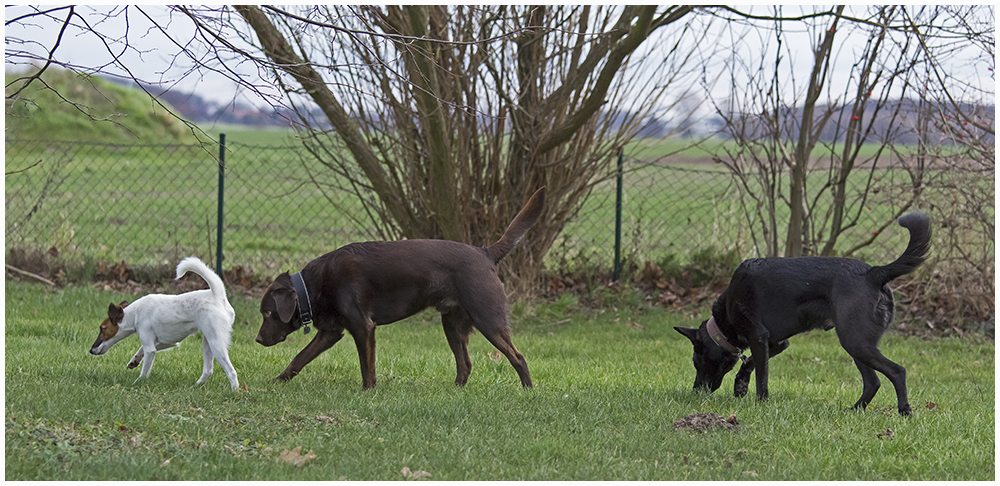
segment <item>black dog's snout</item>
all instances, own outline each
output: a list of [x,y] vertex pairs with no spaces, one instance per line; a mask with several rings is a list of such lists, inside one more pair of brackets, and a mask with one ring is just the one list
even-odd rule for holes
[[263,344],[263,340],[260,334],[258,334],[258,335],[255,339],[256,342],[260,344]]

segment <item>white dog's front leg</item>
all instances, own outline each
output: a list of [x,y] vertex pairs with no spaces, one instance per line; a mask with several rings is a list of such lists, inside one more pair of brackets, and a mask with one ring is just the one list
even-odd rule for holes
[[128,369],[132,369],[138,366],[142,360],[144,353],[143,348],[141,345],[137,351],[133,356],[127,366]]
[[201,377],[196,381],[196,385],[200,385],[206,382],[213,374],[213,355],[207,339],[203,341],[203,369]]
[[145,349],[144,355],[142,359],[142,368],[139,376],[136,381],[139,379],[144,378],[149,376],[154,360],[156,353],[155,347],[150,346],[149,350]]

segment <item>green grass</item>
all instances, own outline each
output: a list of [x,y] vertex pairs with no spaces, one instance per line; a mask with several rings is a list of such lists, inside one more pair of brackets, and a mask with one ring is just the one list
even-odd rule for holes
[[[651,165],[634,168],[625,174],[622,227],[622,253],[638,263],[673,258],[682,263],[691,262],[695,254],[711,249],[718,252],[734,251],[743,258],[766,256],[766,245],[761,239],[760,223],[756,223],[756,240],[747,220],[747,211],[754,215],[755,203],[748,197],[742,205],[740,190],[726,169],[718,166],[678,166]],[[607,262],[612,261],[615,196],[616,188],[613,180],[598,185],[584,204],[578,218],[568,223],[550,252],[549,259],[558,257],[571,263],[580,259]],[[846,216],[851,217],[860,209],[858,224],[845,230],[838,239],[835,248],[839,255],[868,238],[899,211],[899,202],[908,198],[910,178],[903,170],[880,169],[874,173],[876,190],[863,205],[852,199]],[[902,252],[908,240],[908,232],[894,223],[883,229],[872,244],[849,255],[875,265],[889,263]],[[942,217],[936,214],[961,203],[945,190],[927,188],[914,209],[931,212],[932,218]],[[775,210],[778,226],[779,256],[783,252],[790,210],[784,202],[779,202]],[[812,172],[807,179],[807,193],[811,198],[827,183],[828,175],[824,172]],[[852,196],[866,184],[869,173],[857,170],[849,176],[848,191]],[[989,248],[991,244],[979,233],[965,235],[962,242],[968,247]],[[938,232],[931,246],[940,249],[951,247],[954,243],[947,240],[945,232]],[[813,211],[821,216],[829,209],[829,197],[820,199]],[[983,191],[993,191],[992,181],[982,178]],[[932,176],[946,181],[949,175],[937,173]]]
[[[430,312],[378,330],[378,387],[362,392],[356,351],[349,337],[313,362],[294,380],[281,384],[269,383],[308,340],[301,333],[270,349],[252,342],[259,325],[256,301],[231,294],[237,316],[230,355],[249,393],[232,393],[220,369],[204,387],[193,387],[202,363],[198,336],[157,358],[150,378],[134,383],[139,371],[124,369],[138,342],[130,337],[101,358],[87,354],[108,302],[136,297],[79,286],[54,291],[42,285],[5,283],[5,480],[400,480],[402,467],[429,472],[432,480],[992,480],[995,476],[995,344],[979,339],[921,340],[888,333],[881,346],[888,357],[906,366],[913,418],[898,417],[894,395],[887,381],[867,412],[846,411],[861,392],[860,376],[832,333],[815,332],[793,338],[791,347],[771,362],[770,403],[731,397],[732,373],[715,394],[692,393],[691,345],[671,327],[697,324],[697,319],[610,298],[606,311],[584,311],[568,295],[553,304],[516,305],[512,311],[513,341],[527,358],[536,387],[522,390],[513,369],[486,356],[493,348],[477,333],[469,342],[474,367],[467,387],[454,388],[454,362],[436,317]],[[673,429],[673,421],[699,411],[738,416],[740,430],[699,433]],[[317,457],[299,468],[278,461],[279,452],[300,446]],[[893,438],[878,438],[889,428]]]
[[[139,143],[184,143],[195,140],[186,127],[163,108],[149,99],[148,95],[140,89],[121,86],[96,76],[78,75],[60,68],[50,68],[42,76],[44,82],[36,80],[15,99],[5,104],[5,138],[16,139],[79,140],[134,144]],[[26,74],[7,74],[5,76],[5,93],[9,96],[22,87]],[[80,107],[78,108],[65,101],[58,93],[64,94]],[[93,118],[87,116],[80,109],[87,111]]]
[[[130,265],[172,265],[188,254],[210,261],[215,256],[218,188],[217,148],[194,145],[170,146],[73,145],[64,143],[11,141],[7,145],[5,164],[10,172],[41,164],[6,177],[6,247],[45,251],[54,246],[66,262],[85,262],[84,268],[96,266],[97,260],[125,261]],[[257,130],[228,126],[211,130],[227,132],[224,251],[227,269],[240,264],[264,277],[299,268],[310,259],[351,242],[377,238],[363,208],[351,193],[333,186],[344,183],[327,171],[308,172],[289,130]],[[622,254],[633,262],[672,260],[684,264],[702,252],[735,252],[744,258],[765,255],[765,248],[746,222],[746,208],[731,175],[722,166],[675,166],[631,164],[624,178]],[[610,181],[597,185],[575,218],[568,222],[546,257],[545,266],[551,269],[609,268],[614,254],[615,185]],[[864,203],[859,224],[840,236],[836,250],[841,252],[866,239],[893,214],[910,189],[908,176],[900,170],[879,170],[878,192]],[[905,230],[891,224],[870,247],[851,255],[876,265],[895,258],[905,245]],[[964,202],[940,190],[926,189],[917,208],[931,211],[934,218],[945,218],[948,209]],[[808,194],[812,197],[827,180],[825,172],[810,174]],[[991,244],[978,233],[964,236],[965,247],[989,248]],[[850,191],[864,187],[868,174],[860,170],[850,176]],[[777,218],[782,232],[788,217],[788,208],[779,203]],[[936,248],[951,247],[944,232],[937,232]],[[676,141],[666,140],[651,146],[656,150],[676,148]],[[992,179],[982,179],[983,191],[993,191]],[[825,212],[828,203],[823,198],[815,212]],[[319,188],[310,181],[313,175],[324,184]]]

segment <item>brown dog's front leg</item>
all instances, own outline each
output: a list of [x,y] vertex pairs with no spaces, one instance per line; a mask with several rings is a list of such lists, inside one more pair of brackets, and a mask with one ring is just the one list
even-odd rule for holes
[[317,334],[309,344],[298,354],[293,359],[286,369],[271,381],[288,381],[297,375],[303,367],[314,359],[320,354],[331,347],[343,337],[343,331],[329,331],[317,330]]

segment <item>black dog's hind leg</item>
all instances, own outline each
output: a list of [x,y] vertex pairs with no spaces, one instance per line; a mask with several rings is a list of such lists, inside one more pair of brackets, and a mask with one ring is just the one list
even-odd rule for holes
[[840,339],[840,344],[854,360],[864,384],[860,399],[854,404],[854,408],[865,408],[875,395],[879,388],[879,380],[874,371],[881,373],[887,377],[896,391],[896,400],[900,415],[909,415],[911,411],[909,401],[906,396],[906,369],[883,356],[874,343],[878,343],[878,336],[866,336],[837,327],[837,335]]
[[[747,394],[751,375],[754,369],[754,363],[752,355],[745,359],[735,377],[734,390],[735,397],[742,397]],[[769,356],[773,357],[789,347],[789,342],[787,339],[769,345]]]
[[[900,414],[906,416],[911,414],[911,408],[908,401],[905,379],[906,372],[905,368],[884,357],[876,348],[861,356],[856,356],[852,353],[865,382],[862,397],[855,405],[855,409],[859,406],[865,408],[879,387],[877,378],[870,386],[869,382],[870,378],[866,379],[862,365],[884,374],[894,386],[897,396],[898,410]],[[867,396],[870,389],[871,396]]]
[[861,397],[853,406],[854,409],[865,409],[876,394],[880,387],[880,381],[875,371],[871,368],[863,364],[856,358],[854,361],[862,376],[863,384],[863,391]]

